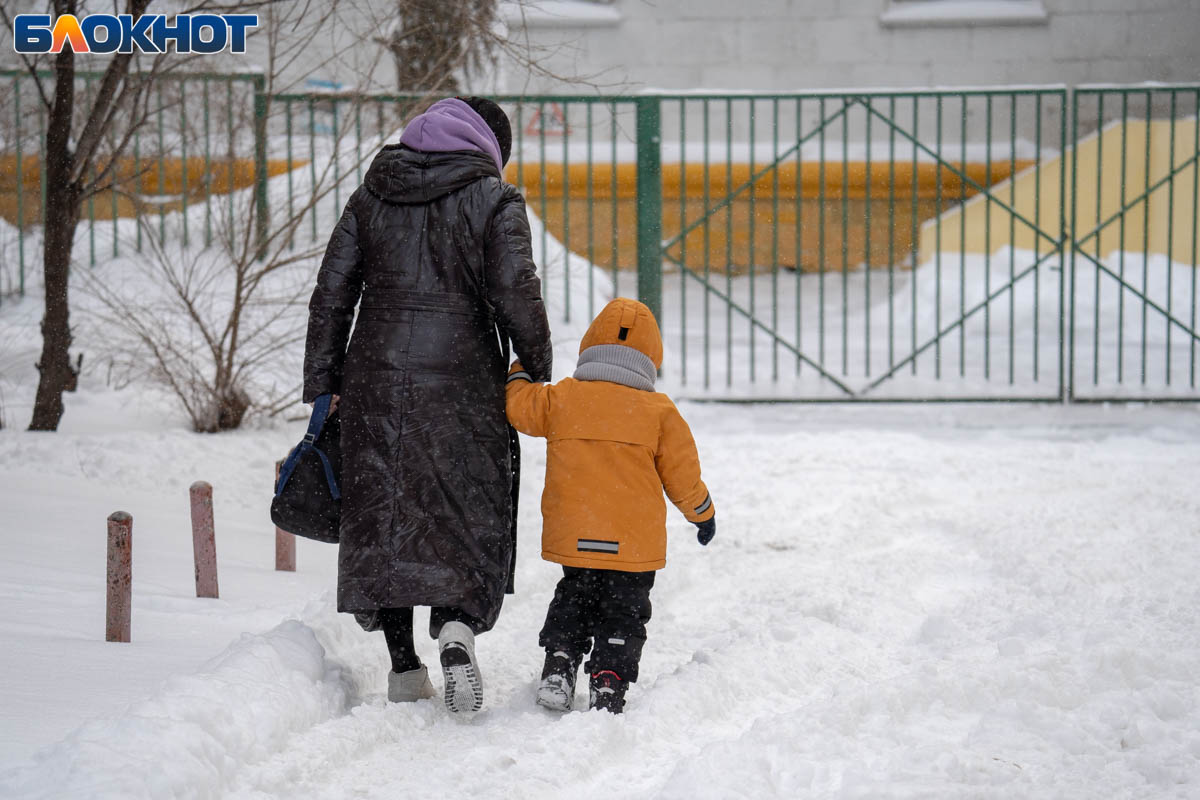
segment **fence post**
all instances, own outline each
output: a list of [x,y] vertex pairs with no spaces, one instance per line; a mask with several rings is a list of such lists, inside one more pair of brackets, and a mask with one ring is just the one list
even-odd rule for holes
[[662,182],[661,159],[661,98],[652,96],[636,98],[636,124],[637,168],[636,193],[638,292],[638,299],[649,307],[661,325],[662,269]]
[[[1078,94],[1072,89],[1070,93],[1071,146],[1071,174],[1069,188],[1071,197],[1070,220],[1067,220],[1064,189],[1067,169],[1065,158],[1060,158],[1060,220],[1062,247],[1069,249],[1069,254],[1060,251],[1060,347],[1066,350],[1067,372],[1064,382],[1063,369],[1063,356],[1060,349],[1059,368],[1060,392],[1063,403],[1072,403],[1074,398],[1075,340],[1075,309],[1076,241],[1079,131],[1078,122]],[[1061,122],[1064,138],[1067,118],[1066,100]],[[1063,337],[1061,327],[1067,325],[1067,341]],[[1103,119],[1098,124],[1099,135],[1103,135]],[[1067,310],[1063,309],[1064,295],[1069,306]]]
[[14,133],[16,156],[16,172],[17,218],[19,273],[19,295],[24,298],[25,292],[25,256],[24,229],[25,225],[24,212],[24,184],[20,99],[21,86],[20,81],[20,76],[14,76],[13,87],[15,109],[14,120],[15,129]]
[[269,222],[267,154],[266,136],[268,105],[265,76],[260,74],[253,77],[254,95],[255,178],[256,231],[257,241],[257,258],[261,261],[265,256]]
[[131,639],[131,573],[132,517],[126,512],[116,511],[107,518],[108,545],[107,550],[106,633],[106,641],[128,643]]
[[[275,571],[296,571],[296,551],[295,536],[275,526]],[[275,467],[275,478],[277,484],[283,461],[277,461]]]
[[218,586],[212,499],[212,486],[204,481],[196,481],[190,488],[190,497],[195,573],[196,596],[214,598],[219,597]]

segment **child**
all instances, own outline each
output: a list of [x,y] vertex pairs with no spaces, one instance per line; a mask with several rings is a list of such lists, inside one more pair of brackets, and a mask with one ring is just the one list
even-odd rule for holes
[[689,521],[699,526],[698,542],[706,546],[715,534],[714,507],[701,475],[697,452],[690,430],[669,397],[653,390],[662,355],[662,339],[655,319],[648,306],[625,297],[611,301],[591,324],[582,341],[575,376],[553,385],[535,384],[517,361],[512,366],[506,387],[508,420],[521,432],[548,439],[545,489],[542,498],[543,527],[542,558],[563,565],[564,575],[557,587],[538,641],[547,652],[536,702],[555,711],[572,710],[577,670],[589,649],[590,707],[622,712],[629,683],[635,682],[651,610],[649,594],[657,570],[665,565],[666,538],[663,490]]

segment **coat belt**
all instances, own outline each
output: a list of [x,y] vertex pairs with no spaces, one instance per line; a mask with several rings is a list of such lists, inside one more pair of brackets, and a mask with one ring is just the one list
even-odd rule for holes
[[479,298],[467,294],[412,291],[404,290],[368,289],[362,298],[361,309],[365,312],[376,311],[401,310],[444,313],[489,319],[493,316],[489,309]]

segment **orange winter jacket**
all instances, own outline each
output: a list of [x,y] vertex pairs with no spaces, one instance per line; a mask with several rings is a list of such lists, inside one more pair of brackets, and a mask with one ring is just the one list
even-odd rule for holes
[[[542,558],[568,566],[626,571],[651,571],[665,566],[666,545],[664,492],[690,522],[701,522],[713,518],[715,510],[701,474],[697,451],[690,429],[667,395],[606,380],[567,378],[554,385],[531,383],[518,362],[513,365],[506,391],[508,419],[521,433],[547,438],[546,483],[542,499],[543,527]],[[649,358],[646,366],[650,373],[661,364],[662,343],[657,324],[648,308],[636,301],[619,298],[608,305],[595,320],[581,343],[581,366],[584,352],[595,345],[630,345]]]

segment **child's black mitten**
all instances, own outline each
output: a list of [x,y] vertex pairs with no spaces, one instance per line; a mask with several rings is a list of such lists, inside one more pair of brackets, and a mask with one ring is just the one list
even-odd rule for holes
[[693,523],[698,527],[697,539],[700,545],[705,546],[712,540],[716,533],[715,516],[705,521]]

